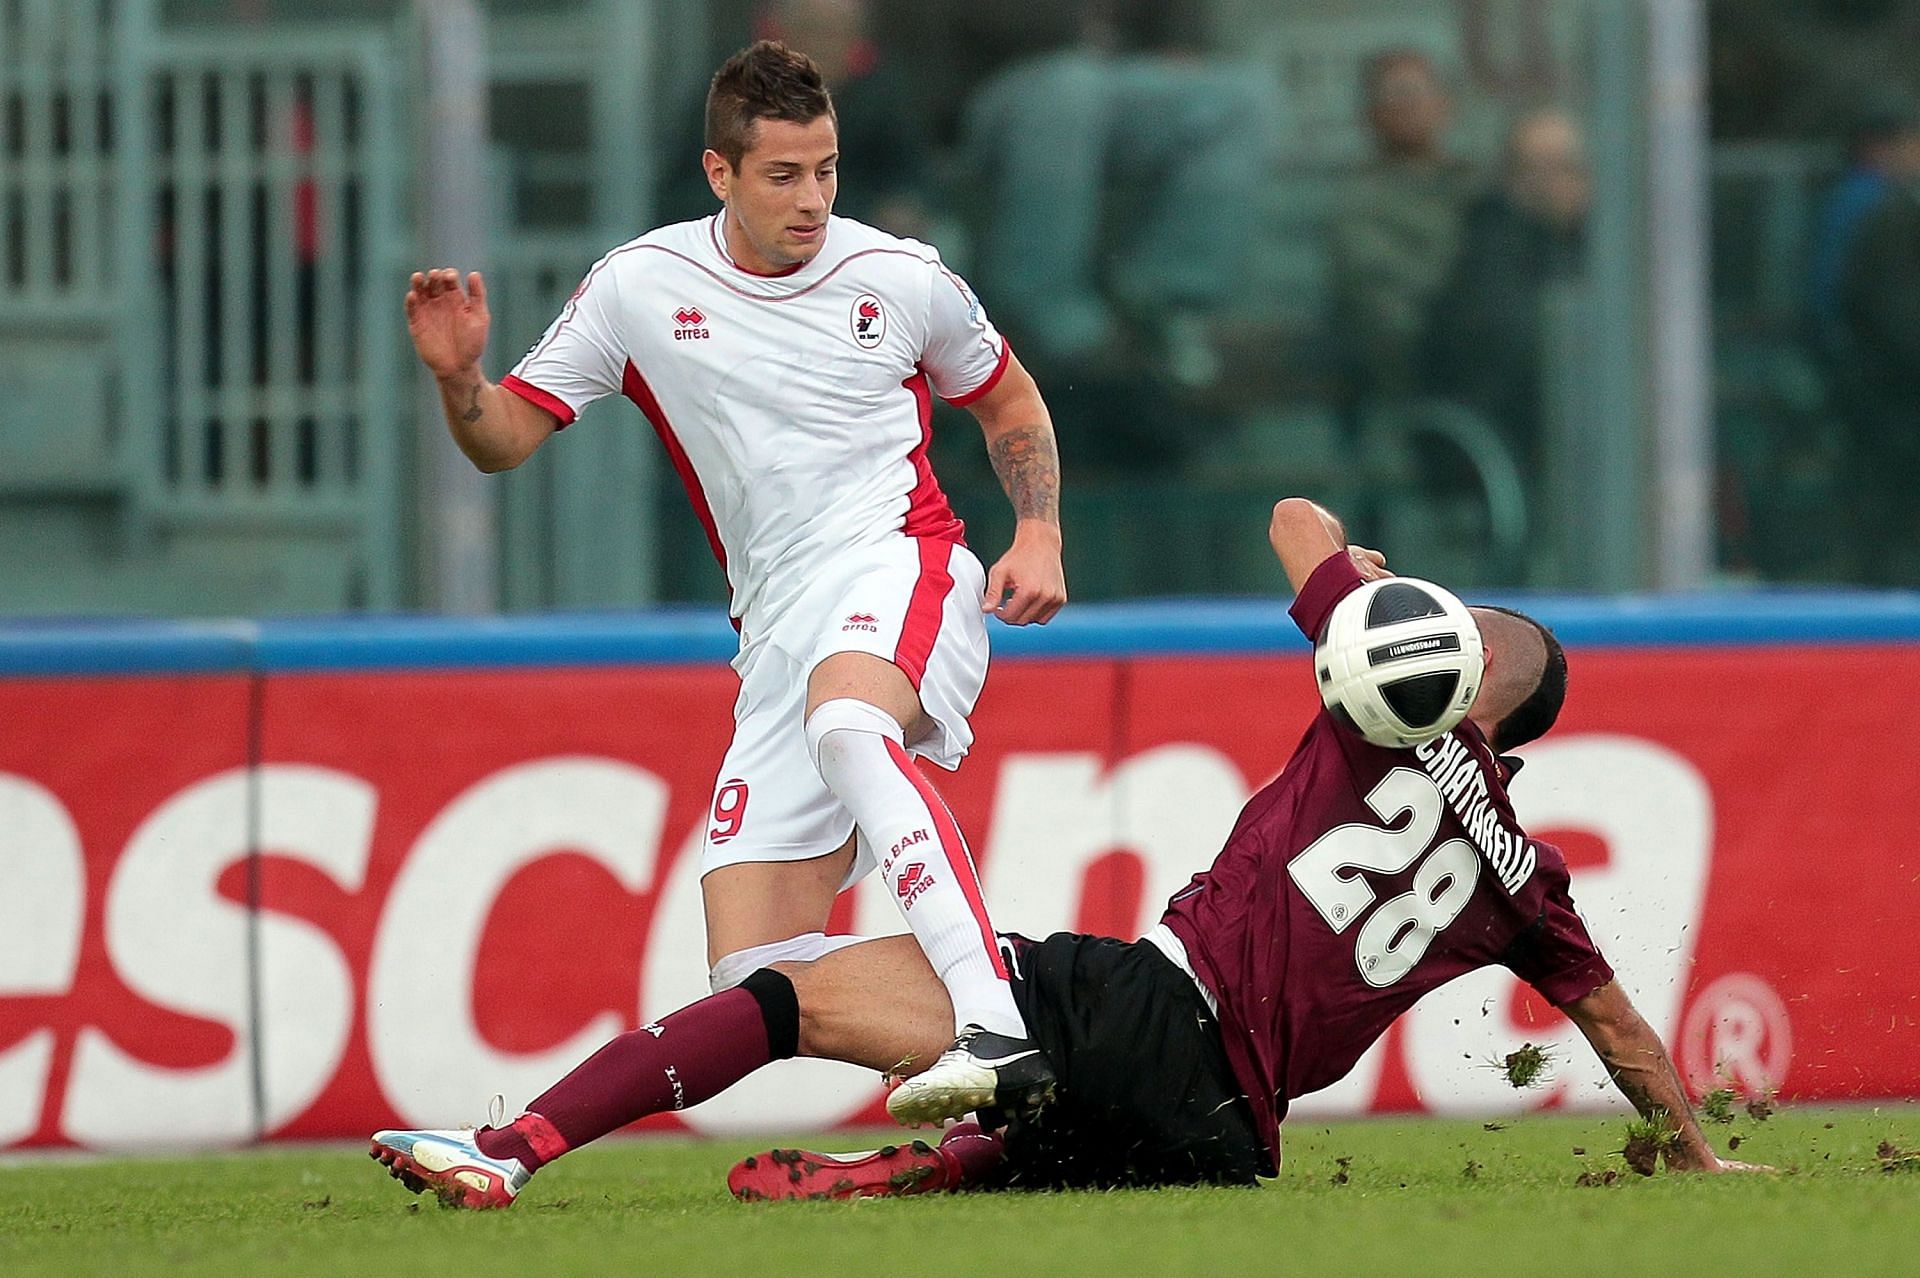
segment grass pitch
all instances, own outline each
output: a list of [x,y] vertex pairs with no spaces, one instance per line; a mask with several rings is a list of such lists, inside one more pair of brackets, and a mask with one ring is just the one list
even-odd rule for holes
[[330,1146],[183,1159],[22,1159],[0,1167],[0,1274],[443,1275],[690,1274],[714,1278],[775,1268],[804,1275],[992,1274],[1418,1274],[1566,1278],[1579,1274],[1896,1275],[1920,1270],[1920,1104],[1871,1109],[1799,1111],[1708,1126],[1716,1147],[1781,1168],[1774,1177],[1639,1177],[1625,1170],[1625,1119],[1535,1117],[1506,1123],[1387,1119],[1336,1124],[1289,1123],[1285,1172],[1260,1190],[1174,1190],[1081,1194],[960,1195],[846,1203],[735,1204],[722,1180],[733,1159],[776,1142],[619,1141],[584,1150],[541,1173],[508,1212],[458,1213],[408,1194],[357,1148]]

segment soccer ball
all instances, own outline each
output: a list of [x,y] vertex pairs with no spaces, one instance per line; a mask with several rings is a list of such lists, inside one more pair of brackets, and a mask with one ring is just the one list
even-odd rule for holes
[[1314,664],[1321,699],[1333,717],[1377,746],[1407,749],[1446,734],[1464,718],[1480,687],[1484,667],[1481,638],[1473,617],[1457,597],[1435,584],[1414,578],[1396,577],[1367,582],[1337,603],[1315,648]]

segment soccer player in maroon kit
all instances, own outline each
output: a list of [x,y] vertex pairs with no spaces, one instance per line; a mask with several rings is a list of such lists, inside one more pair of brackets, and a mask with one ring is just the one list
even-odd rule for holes
[[[1280,1167],[1280,1125],[1291,1100],[1340,1080],[1398,1016],[1430,991],[1481,966],[1507,966],[1578,1024],[1636,1110],[1671,1129],[1668,1168],[1719,1172],[1751,1169],[1716,1157],[1693,1118],[1685,1090],[1659,1037],[1635,1010],[1574,909],[1563,854],[1520,829],[1505,789],[1520,762],[1506,753],[1550,729],[1566,695],[1566,658],[1546,628],[1511,610],[1473,608],[1486,656],[1482,687],[1465,720],[1451,732],[1413,750],[1375,747],[1322,711],[1278,777],[1249,801],[1215,862],[1173,897],[1160,925],[1135,943],[1063,932],[1038,942],[1010,936],[1000,941],[1023,1015],[1059,1080],[1054,1100],[1034,1113],[986,1114],[942,1140],[843,1156],[777,1150],[736,1165],[728,1183],[741,1198],[885,1195],[993,1184],[1062,1187],[1253,1182]],[[952,1025],[945,991],[908,937],[855,945],[808,964],[780,964],[636,1033],[654,1036],[645,1060],[596,1070],[597,1056],[529,1107],[533,1141],[503,1128],[493,1148],[511,1164],[514,1191],[545,1160],[655,1110],[698,1103],[770,1060],[799,1053],[910,1073],[938,1056]],[[1340,522],[1313,502],[1293,497],[1276,505],[1268,537],[1297,593],[1291,615],[1309,639],[1317,638],[1337,602],[1365,581],[1390,575],[1380,554],[1347,544]],[[450,1176],[382,1160],[411,1185],[470,1201]]]

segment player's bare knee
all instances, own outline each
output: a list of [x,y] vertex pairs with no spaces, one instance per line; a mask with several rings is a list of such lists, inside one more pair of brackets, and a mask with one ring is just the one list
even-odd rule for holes
[[903,726],[909,726],[922,715],[919,698],[905,672],[891,662],[865,652],[840,652],[826,657],[815,666],[809,676],[806,714],[809,718],[822,704],[839,699],[857,700],[881,709]]
[[834,994],[830,983],[821,979],[816,970],[818,963],[794,961],[773,964],[770,969],[785,976],[792,986],[799,1011],[798,1054],[802,1056],[831,1055],[836,1017]]

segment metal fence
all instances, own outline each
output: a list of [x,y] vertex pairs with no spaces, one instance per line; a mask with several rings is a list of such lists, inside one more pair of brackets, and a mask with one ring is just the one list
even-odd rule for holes
[[120,76],[120,6],[111,0],[59,5],[55,0],[8,0],[0,5],[0,492],[17,499],[36,494],[111,500],[128,483],[110,408],[117,391],[111,349],[119,301],[116,220],[126,185],[113,159],[115,134],[126,127],[123,105],[114,87]]
[[[0,0],[0,612],[266,613],[418,605],[433,488],[418,459],[422,437],[443,435],[406,346],[397,299],[406,273],[419,258],[432,203],[418,12],[411,0],[360,0],[298,12],[280,0],[197,24],[168,0]],[[1287,101],[1287,154],[1259,198],[1264,224],[1246,276],[1275,333],[1309,333],[1326,307],[1324,232],[1336,183],[1365,153],[1351,98],[1360,55],[1386,43],[1450,51],[1500,87],[1560,74],[1559,92],[1588,104],[1601,172],[1593,294],[1551,324],[1547,416],[1558,423],[1555,471],[1517,499],[1504,464],[1474,466],[1484,496],[1460,518],[1461,579],[1618,586],[1640,581],[1651,558],[1626,513],[1648,499],[1645,303],[1648,197],[1638,29],[1605,4],[1547,3],[1503,45],[1444,5],[1313,3],[1277,16],[1253,0],[1211,0],[1222,24],[1245,18]],[[649,224],[659,139],[655,81],[687,80],[721,19],[690,0],[502,0],[484,5],[493,148],[479,159],[499,203],[489,211],[495,377],[537,336],[594,258]],[[1277,486],[1303,486],[1396,514],[1406,542],[1431,552],[1448,520],[1409,483],[1393,484],[1408,438],[1470,448],[1421,414],[1373,422],[1371,470],[1356,462],[1310,378],[1247,408],[1185,474],[1069,480],[1070,566],[1082,597],[1266,588],[1266,566],[1238,554],[1240,530]],[[594,409],[514,474],[487,481],[484,542],[503,609],[631,603],[712,595],[712,569],[638,417],[618,402]],[[1721,448],[1758,513],[1823,410],[1794,332],[1813,192],[1834,158],[1822,148],[1723,148],[1714,163]],[[1003,537],[1004,504],[984,466],[943,471],[989,552]],[[1505,106],[1488,98],[1462,125],[1484,150],[1496,136]],[[1157,511],[1149,543],[1117,553],[1132,524]]]
[[148,504],[155,518],[171,525],[333,531],[348,543],[353,576],[342,602],[389,605],[398,600],[394,557],[397,475],[407,413],[395,393],[394,249],[403,239],[398,176],[404,161],[404,137],[393,88],[392,39],[374,31],[269,43],[227,32],[158,36],[147,47],[145,132],[130,148],[154,248],[130,303],[151,308],[131,325],[149,344],[147,367],[163,378],[167,393],[130,404],[130,423],[145,443]]
[[0,541],[27,553],[7,573],[11,610],[314,608],[397,603],[396,496],[400,430],[391,299],[378,286],[394,269],[405,139],[392,89],[398,51],[392,30],[376,25],[300,36],[162,27],[153,0],[9,0],[0,6],[0,206],[5,249],[0,270],[0,462],[6,472]]
[[[422,152],[422,96],[399,87],[421,56],[412,5],[366,6],[351,21],[173,22],[161,0],[0,0],[0,611],[282,612],[401,606],[422,598],[409,567],[431,495],[416,480],[418,429],[439,429],[422,411],[398,305],[434,184],[409,181],[411,159]],[[491,24],[489,82],[497,93],[522,87],[547,104],[583,104],[582,151],[496,147],[480,159],[500,199],[493,250],[496,327],[489,367],[497,376],[558,310],[588,264],[644,222],[652,163],[647,126],[650,3],[580,0],[507,11]],[[496,481],[499,605],[512,608],[644,601],[655,594],[650,528],[657,476],[646,433],[609,406],[556,441],[520,473]],[[567,171],[583,175],[558,227],[525,194]]]

